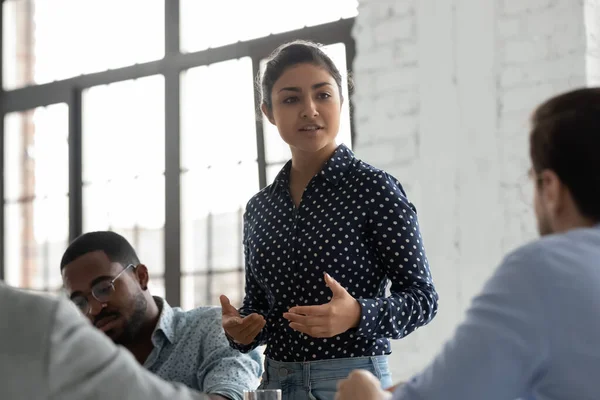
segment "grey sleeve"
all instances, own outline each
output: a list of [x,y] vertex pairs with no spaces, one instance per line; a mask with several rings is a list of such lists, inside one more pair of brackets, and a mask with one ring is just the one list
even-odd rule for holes
[[127,350],[116,346],[103,334],[82,318],[76,309],[66,301],[61,301],[58,305],[49,340],[48,366],[49,398],[63,400],[102,399],[127,399],[131,400],[154,399],[209,400],[207,396],[193,391],[182,385],[166,382],[143,368]]

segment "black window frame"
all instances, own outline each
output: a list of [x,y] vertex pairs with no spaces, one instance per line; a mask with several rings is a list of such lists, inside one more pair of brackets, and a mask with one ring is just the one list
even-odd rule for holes
[[[258,73],[261,60],[266,58],[277,46],[285,42],[297,39],[311,40],[325,45],[344,43],[346,52],[346,64],[350,71],[355,57],[355,44],[352,33],[355,18],[342,19],[328,23],[200,51],[185,53],[180,49],[180,0],[165,0],[165,54],[163,59],[95,73],[87,74],[49,83],[32,85],[4,92],[2,83],[3,47],[0,43],[0,157],[0,166],[4,183],[4,120],[7,114],[24,111],[59,103],[67,103],[69,113],[69,241],[82,234],[83,224],[82,143],[83,91],[92,87],[156,75],[164,76],[165,92],[165,174],[164,277],[166,300],[173,305],[180,305],[181,297],[181,259],[181,198],[180,109],[181,73],[192,68],[244,57],[251,57],[254,77]],[[256,118],[256,136],[259,185],[262,189],[267,185],[265,148],[262,119]],[[2,235],[0,242],[0,280],[4,280],[5,259],[4,236],[11,233],[5,231],[5,206],[0,208],[0,231]],[[2,4],[5,0],[0,0],[0,33],[3,28]],[[354,125],[351,112],[351,137],[354,142]],[[0,197],[4,203],[4,184],[0,188]],[[259,102],[259,94],[255,92],[255,107]]]

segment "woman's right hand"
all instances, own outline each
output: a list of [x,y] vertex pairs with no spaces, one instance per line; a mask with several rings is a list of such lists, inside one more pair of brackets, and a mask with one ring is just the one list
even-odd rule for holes
[[220,300],[222,308],[222,326],[226,334],[236,342],[243,345],[251,344],[266,324],[264,317],[260,314],[254,313],[244,317],[240,315],[236,308],[232,306],[227,296],[221,295]]

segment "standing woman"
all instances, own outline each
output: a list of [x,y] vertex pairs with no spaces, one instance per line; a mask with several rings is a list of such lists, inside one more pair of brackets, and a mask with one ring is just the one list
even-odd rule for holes
[[[438,297],[433,285],[414,207],[408,200],[400,183],[387,173],[361,161],[344,145],[336,145],[342,105],[342,77],[335,65],[316,43],[297,41],[282,46],[273,53],[267,64],[262,80],[262,111],[291,149],[292,159],[285,165],[272,184],[258,193],[249,201],[244,218],[244,244],[246,268],[246,292],[242,307],[237,311],[225,296],[221,296],[223,311],[223,327],[233,347],[245,352],[266,343],[266,362],[261,388],[282,388],[284,400],[308,399],[329,400],[334,398],[337,380],[344,378],[354,369],[367,369],[379,378],[384,388],[392,384],[386,357],[391,353],[390,339],[399,339],[430,322],[436,313]],[[391,280],[391,294],[386,297],[386,286]]]

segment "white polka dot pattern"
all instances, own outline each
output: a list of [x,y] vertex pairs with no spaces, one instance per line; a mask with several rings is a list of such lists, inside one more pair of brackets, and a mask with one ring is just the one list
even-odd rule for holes
[[200,307],[187,311],[177,308],[171,308],[163,298],[154,297],[161,310],[160,320],[152,335],[153,350],[144,364],[144,367],[167,381],[178,382],[205,393],[218,394],[233,400],[243,400],[243,390],[254,390],[258,385],[262,369],[259,352],[253,351],[249,354],[242,354],[229,346],[221,325],[221,309],[217,307]]
[[[340,145],[320,173],[313,178],[305,190],[299,208],[295,207],[289,193],[289,162],[278,175],[273,184],[258,193],[248,203],[244,220],[244,243],[246,262],[246,295],[239,313],[246,315],[256,312],[266,317],[267,324],[253,344],[245,346],[229,342],[234,347],[244,352],[266,342],[266,356],[278,361],[303,361],[390,354],[389,338],[401,338],[431,321],[437,311],[438,296],[433,285],[414,207],[407,199],[401,186],[392,176],[357,159],[346,146]],[[326,271],[360,302],[362,311],[360,327],[330,338],[314,338],[290,329],[282,314],[295,305],[317,305],[327,303],[332,297],[322,278]],[[386,284],[391,280],[391,296],[385,297]]]

